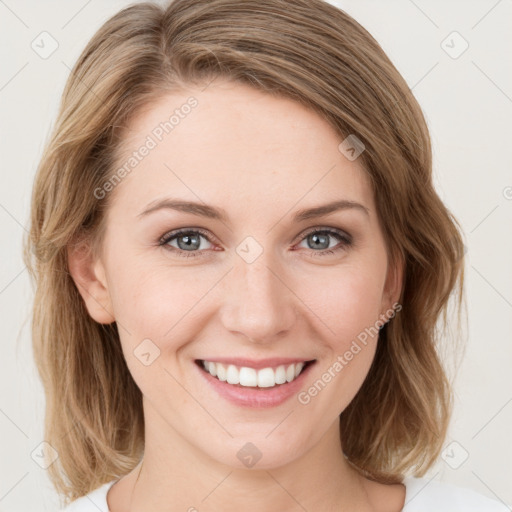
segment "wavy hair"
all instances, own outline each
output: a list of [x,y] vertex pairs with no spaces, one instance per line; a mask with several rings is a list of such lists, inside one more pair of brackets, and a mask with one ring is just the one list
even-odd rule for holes
[[335,129],[341,140],[354,133],[366,148],[359,158],[370,180],[389,255],[403,263],[404,277],[400,298],[401,312],[381,329],[375,357],[362,387],[340,417],[340,435],[345,456],[363,475],[384,483],[399,483],[408,472],[421,477],[436,460],[444,442],[452,408],[451,384],[438,349],[448,325],[448,306],[452,295],[456,300],[459,321],[463,301],[464,249],[461,227],[434,190],[432,178],[432,152],[428,128],[421,109],[405,81],[375,39],[347,13],[322,0],[176,0],[164,6],[146,2],[127,6],[104,23],[83,50],[65,85],[58,116],[37,170],[32,193],[29,234],[24,241],[24,257],[35,291],[31,328],[34,356],[46,396],[45,439],[60,455],[48,470],[52,485],[69,502],[134,469],[144,450],[144,423],[141,392],[130,374],[121,349],[117,324],[97,324],[90,316],[68,269],[67,248],[83,241],[95,254],[100,250],[111,193],[98,200],[94,192],[113,175],[124,128],[138,111],[171,91],[208,83],[218,76],[251,86],[261,91],[297,101],[316,112]]

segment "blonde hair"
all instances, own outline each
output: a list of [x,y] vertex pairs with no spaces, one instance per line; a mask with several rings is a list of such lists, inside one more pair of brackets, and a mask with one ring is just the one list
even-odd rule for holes
[[116,156],[125,128],[137,111],[170,91],[224,77],[302,103],[320,115],[340,134],[340,141],[354,133],[366,146],[359,157],[371,181],[378,213],[390,256],[404,265],[404,280],[399,301],[403,310],[381,329],[375,358],[363,386],[340,417],[341,442],[348,460],[368,477],[386,483],[399,482],[408,471],[421,477],[438,457],[446,434],[452,403],[450,384],[439,358],[438,343],[444,331],[438,329],[438,319],[446,329],[448,301],[456,287],[459,318],[463,295],[464,247],[459,224],[439,198],[432,183],[432,155],[428,129],[422,111],[406,83],[374,38],[347,13],[321,0],[177,0],[164,7],[148,3],[135,4],[120,11],[97,31],[78,59],[65,86],[56,124],[38,167],[33,190],[29,236],[24,245],[24,258],[35,286],[32,333],[35,358],[46,396],[45,438],[60,456],[49,468],[49,476],[57,491],[71,501],[132,470],[143,454],[144,424],[141,393],[131,376],[123,356],[116,323],[105,325],[93,321],[68,270],[67,247],[80,243],[99,252],[112,193],[98,201],[94,193],[115,171]]

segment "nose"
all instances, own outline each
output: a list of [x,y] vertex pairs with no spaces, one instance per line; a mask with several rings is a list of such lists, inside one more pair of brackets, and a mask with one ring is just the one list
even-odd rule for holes
[[223,327],[235,336],[242,336],[254,343],[264,344],[271,343],[291,330],[296,320],[297,298],[293,292],[286,284],[285,273],[281,267],[277,266],[266,257],[264,252],[255,262],[248,263],[242,259],[235,259],[234,267],[227,278],[222,290],[223,295],[220,314]]

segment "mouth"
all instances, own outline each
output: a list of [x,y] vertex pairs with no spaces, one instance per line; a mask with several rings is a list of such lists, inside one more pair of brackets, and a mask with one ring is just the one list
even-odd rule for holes
[[260,368],[256,368],[252,366],[242,366],[215,361],[203,360],[198,359],[194,362],[200,369],[218,381],[238,388],[265,389],[282,387],[298,379],[316,360],[307,360],[274,365],[264,367],[260,364],[253,366],[260,366]]

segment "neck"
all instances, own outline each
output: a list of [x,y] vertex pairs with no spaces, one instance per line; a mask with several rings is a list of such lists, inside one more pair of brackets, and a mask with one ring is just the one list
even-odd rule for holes
[[[189,511],[210,510],[257,512],[264,510],[270,512],[281,512],[291,510],[307,510],[311,512],[330,510],[371,510],[362,477],[352,468],[343,455],[339,433],[339,420],[335,421],[327,431],[311,449],[283,465],[275,464],[265,465],[265,452],[257,463],[250,468],[241,467],[237,458],[232,466],[220,463],[190,443],[146,405],[146,418],[147,422],[144,459],[136,473],[138,477],[132,486],[130,512],[142,510],[185,510]],[[235,446],[244,446],[244,439],[230,440]]]

